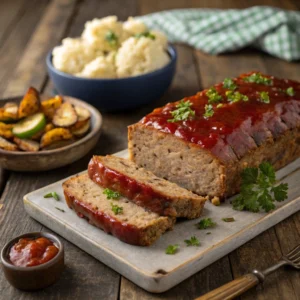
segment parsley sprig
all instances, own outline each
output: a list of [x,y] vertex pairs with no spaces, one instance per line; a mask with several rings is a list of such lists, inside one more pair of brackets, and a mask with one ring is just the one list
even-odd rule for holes
[[259,165],[259,168],[245,168],[242,173],[242,178],[241,191],[239,196],[235,198],[232,202],[234,209],[239,210],[245,210],[253,212],[258,212],[261,208],[267,212],[275,208],[274,201],[284,201],[287,197],[288,184],[282,183],[276,186],[276,178],[274,169],[272,165],[268,162],[264,162]]
[[57,193],[55,192],[51,192],[46,194],[45,193],[44,198],[53,198],[57,201],[59,201],[59,197]]
[[294,96],[295,92],[294,94],[294,90],[293,87],[290,87],[286,89],[286,94],[290,96]]
[[109,46],[116,47],[118,44],[118,37],[113,31],[109,30],[106,34],[105,36],[105,40],[111,45]]
[[198,240],[196,236],[193,236],[189,239],[183,241],[185,242],[187,246],[198,246],[200,245],[200,241]]
[[233,91],[234,90],[238,87],[237,86],[232,79],[228,78],[225,78],[223,82],[223,88],[225,88]]
[[194,118],[195,114],[195,111],[191,109],[191,107],[192,103],[188,100],[186,101],[182,100],[177,104],[176,105],[176,109],[172,111],[171,110],[172,119],[168,119],[168,122],[187,121],[186,120]]
[[243,79],[245,82],[261,84],[266,85],[273,85],[273,80],[269,78],[262,76],[262,74],[258,73],[254,73],[249,76],[243,78]]
[[202,115],[206,118],[208,118],[213,116],[214,114],[213,106],[211,104],[207,104],[206,106],[205,104],[205,113]]
[[218,103],[222,101],[222,97],[217,91],[215,88],[216,87],[211,87],[213,88],[208,89],[206,93],[206,95],[208,98],[208,103],[211,104]]
[[259,101],[267,104],[270,103],[270,100],[268,92],[264,91],[260,92],[259,93]]
[[111,203],[111,207],[113,212],[114,212],[115,215],[122,214],[123,212],[123,207],[121,207],[115,204]]
[[228,102],[233,103],[241,101],[247,101],[249,100],[248,96],[245,95],[240,93],[239,91],[226,91],[226,94]]
[[149,38],[153,40],[155,40],[156,36],[150,32],[148,31],[145,32],[136,34],[135,33],[135,37],[138,38],[144,37]]
[[109,199],[118,200],[121,196],[122,195],[118,192],[112,190],[108,188],[105,188],[103,192],[103,195],[104,193],[107,197],[107,199]]
[[205,219],[201,219],[198,223],[195,224],[198,229],[203,229],[212,228],[216,226],[216,223],[210,218],[203,218]]
[[178,250],[179,249],[179,245],[175,244],[176,245],[168,245],[168,246],[165,251],[166,254],[171,255],[175,254]]

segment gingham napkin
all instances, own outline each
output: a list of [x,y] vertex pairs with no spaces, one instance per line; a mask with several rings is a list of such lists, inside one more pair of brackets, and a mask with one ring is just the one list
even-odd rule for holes
[[166,33],[170,41],[175,42],[182,42],[208,53],[217,55],[216,54],[233,51],[249,46],[253,46],[277,57],[290,61],[300,59],[300,13],[295,11],[289,11],[271,7],[261,6],[257,6],[241,10],[237,9],[222,10],[216,9],[182,9],[158,12],[140,17],[138,18],[147,24],[152,29],[158,29]]

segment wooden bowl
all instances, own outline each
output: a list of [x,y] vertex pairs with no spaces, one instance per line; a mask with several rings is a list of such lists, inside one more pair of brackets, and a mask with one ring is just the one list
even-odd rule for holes
[[[102,117],[99,111],[92,106],[78,99],[66,96],[63,96],[64,100],[73,104],[80,106],[89,110],[91,114],[91,128],[89,133],[83,137],[69,145],[50,150],[41,150],[37,152],[7,151],[0,148],[0,167],[6,169],[14,171],[44,171],[53,169],[67,165],[85,156],[96,144],[100,136],[102,123]],[[8,99],[1,101],[0,104],[2,106],[7,102],[15,102],[19,103],[21,101],[21,97]]]

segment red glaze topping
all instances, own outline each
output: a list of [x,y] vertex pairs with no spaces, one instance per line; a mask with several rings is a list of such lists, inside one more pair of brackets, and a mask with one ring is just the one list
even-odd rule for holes
[[88,172],[89,176],[94,182],[103,187],[111,189],[118,192],[124,196],[128,198],[137,204],[148,209],[153,212],[157,213],[161,215],[170,216],[176,216],[176,211],[172,206],[172,201],[155,191],[151,187],[147,185],[137,181],[117,171],[107,167],[103,165],[101,161],[94,156],[91,160],[88,166]]
[[[227,145],[226,137],[232,133],[235,129],[239,128],[242,122],[250,118],[251,124],[253,125],[262,120],[264,115],[275,110],[277,104],[296,100],[299,104],[300,96],[300,83],[295,81],[280,79],[271,76],[261,75],[266,78],[272,79],[273,83],[270,85],[246,82],[243,78],[247,77],[254,73],[261,74],[258,72],[253,72],[244,74],[233,80],[237,87],[235,90],[248,97],[250,101],[242,101],[231,103],[227,101],[226,93],[229,89],[224,88],[222,82],[214,86],[217,91],[222,97],[222,107],[217,108],[217,104],[212,104],[214,111],[214,115],[206,119],[203,115],[205,111],[205,105],[208,104],[207,89],[193,96],[184,98],[184,100],[189,100],[192,104],[191,109],[195,111],[195,117],[189,120],[185,121],[167,122],[172,118],[171,111],[175,110],[178,102],[172,103],[168,103],[165,107],[155,109],[154,111],[143,118],[140,122],[145,125],[152,127],[162,132],[169,133],[174,135],[184,140],[195,144],[203,148],[212,149],[221,138]],[[270,103],[264,103],[259,100],[259,92],[266,91],[269,95]],[[294,93],[293,97],[287,94],[286,90],[292,86]]]
[[99,210],[95,210],[92,206],[77,200],[74,196],[70,195],[65,191],[64,194],[69,207],[74,209],[77,213],[86,218],[90,223],[106,232],[106,233],[110,233],[122,241],[130,244],[137,245],[141,245],[141,230],[135,226],[120,221],[116,218],[111,215],[106,214]]
[[59,251],[52,241],[44,237],[41,237],[36,239],[25,238],[21,238],[10,250],[9,257],[12,264],[16,266],[24,267],[28,267],[40,265],[45,263],[55,257]]

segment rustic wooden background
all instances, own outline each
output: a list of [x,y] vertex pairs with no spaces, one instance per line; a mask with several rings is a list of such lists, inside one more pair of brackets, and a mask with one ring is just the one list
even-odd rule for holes
[[[265,1],[225,0],[69,0],[0,0],[0,98],[22,95],[28,86],[32,85],[46,93],[51,94],[53,87],[47,76],[45,65],[45,54],[65,36],[79,36],[86,21],[96,17],[102,17],[113,14],[124,20],[128,17],[167,9],[189,7],[234,8],[242,8],[255,5],[270,5],[299,11],[300,4],[298,0],[271,0]],[[195,275],[186,280],[168,292],[159,295],[151,294],[146,292],[65,240],[66,256],[66,268],[60,280],[50,288],[33,293],[21,292],[11,287],[0,272],[0,299],[119,299],[124,300],[139,299],[193,299],[255,268],[262,269],[275,263],[281,256],[300,242],[300,212],[295,214]],[[176,45],[179,56],[176,76],[171,88],[163,98],[150,105],[129,113],[105,114],[104,119],[103,133],[96,148],[92,153],[99,154],[113,153],[127,147],[126,126],[136,121],[155,107],[191,94],[216,82],[249,70],[258,70],[290,79],[300,80],[299,63],[288,63],[251,49],[246,49],[237,53],[218,56],[209,56],[183,45]],[[53,171],[41,173],[19,173],[0,170],[0,194],[3,207],[0,211],[0,248],[11,238],[20,234],[32,231],[49,230],[29,217],[24,211],[22,200],[24,194],[85,169],[91,154],[72,165]],[[290,269],[281,269],[267,278],[265,284],[243,295],[240,299],[284,299],[289,300],[300,299],[300,273]]]

